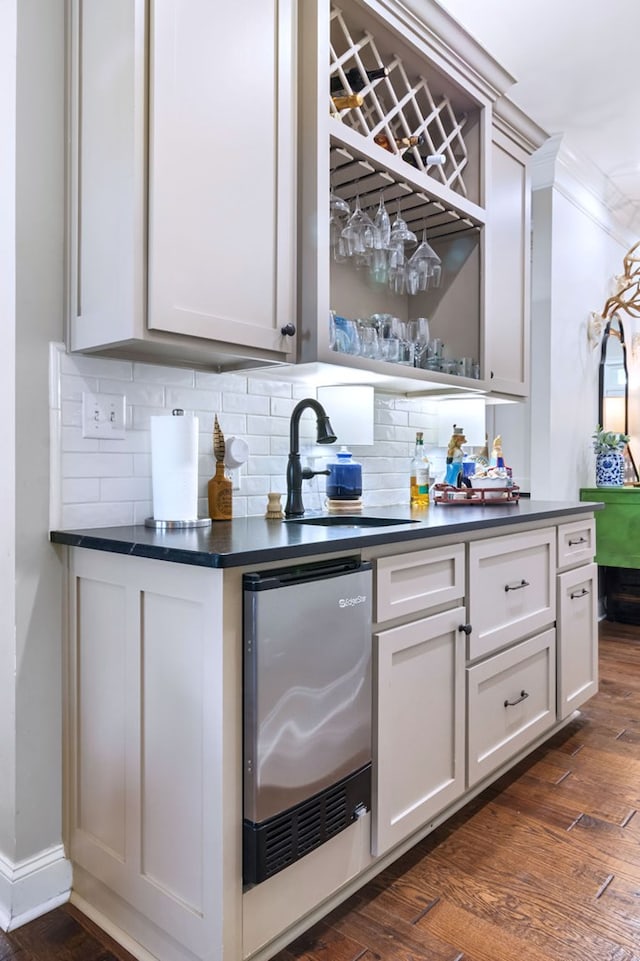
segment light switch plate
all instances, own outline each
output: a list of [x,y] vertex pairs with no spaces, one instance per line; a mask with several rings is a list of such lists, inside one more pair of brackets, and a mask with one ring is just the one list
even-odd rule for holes
[[122,395],[91,393],[82,393],[82,436],[91,438],[118,439],[125,439],[126,396]]

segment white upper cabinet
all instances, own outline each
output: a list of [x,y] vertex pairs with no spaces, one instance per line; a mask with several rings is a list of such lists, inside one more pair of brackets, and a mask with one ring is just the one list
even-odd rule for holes
[[[216,369],[299,363],[326,367],[331,379],[380,383],[403,392],[460,388],[526,396],[529,376],[529,184],[525,162],[545,135],[503,99],[514,80],[433,0],[303,0],[255,0],[234,4],[188,0],[70,0],[69,348]],[[440,284],[404,275],[386,240],[373,254],[344,256],[334,243],[347,221],[330,223],[330,190],[353,212],[358,204],[372,218],[382,200],[392,224],[400,217],[415,236],[402,249],[407,261],[424,237],[440,262]],[[363,320],[376,330],[378,343],[361,346],[330,334],[330,310],[349,321]],[[416,334],[406,324],[421,317],[429,321]],[[356,96],[348,108],[331,95]]]
[[71,296],[70,349],[78,350],[104,349],[113,354],[215,367],[293,360],[296,337],[281,332],[295,321],[295,26],[292,0],[254,0],[248,5],[213,4],[202,0],[109,0],[71,0]]
[[[434,2],[399,4],[374,0],[310,0],[300,8],[300,110],[299,312],[303,334],[299,346],[298,361],[336,365],[385,376],[389,385],[407,391],[455,387],[524,394],[528,383],[528,278],[529,225],[525,141],[533,148],[533,140],[519,135],[505,165],[492,146],[493,105],[514,80]],[[378,265],[378,254],[346,256],[335,240],[346,220],[337,222],[329,203],[330,192],[348,204],[351,212],[359,205],[373,220],[381,198],[393,223],[399,214],[419,241],[425,237],[441,261],[441,283],[416,290],[394,283],[392,266]],[[396,345],[385,343],[355,352],[349,339],[330,335],[330,310],[348,321],[357,318],[378,328],[378,342],[389,315],[402,323],[427,317],[430,337],[444,345],[439,356],[430,350],[405,363],[390,362]],[[493,285],[501,281],[489,267],[503,259],[513,271],[504,297],[517,288],[516,309],[504,318]],[[361,100],[346,109],[330,99],[333,94],[359,95]],[[405,247],[407,259],[415,250],[415,242]],[[509,325],[509,337],[502,338],[502,325]],[[362,71],[374,73],[366,83]],[[375,75],[383,67],[388,75]]]
[[490,190],[488,201],[489,212],[487,289],[488,303],[485,331],[486,351],[486,374],[491,392],[527,396],[529,391],[530,349],[530,295],[531,220],[530,181],[528,163],[531,152],[544,142],[545,134],[508,101],[502,100],[493,107]]

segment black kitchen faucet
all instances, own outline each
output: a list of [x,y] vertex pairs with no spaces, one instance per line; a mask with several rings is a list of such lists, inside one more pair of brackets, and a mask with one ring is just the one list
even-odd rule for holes
[[302,480],[321,474],[328,475],[328,470],[315,471],[301,465],[299,450],[299,423],[301,415],[306,408],[312,408],[316,414],[317,424],[317,444],[331,444],[337,440],[330,423],[329,418],[321,404],[313,398],[305,398],[298,403],[292,412],[290,422],[290,449],[288,459],[286,478],[287,484],[287,499],[284,513],[286,517],[302,516],[304,512],[304,507],[302,499]]

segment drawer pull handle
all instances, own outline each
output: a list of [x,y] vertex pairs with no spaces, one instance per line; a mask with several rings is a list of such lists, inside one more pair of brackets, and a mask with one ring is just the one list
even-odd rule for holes
[[573,540],[568,540],[568,546],[574,546],[588,542],[586,538],[582,536],[578,538]]
[[505,592],[521,589],[527,586],[530,586],[530,583],[523,578],[520,583],[515,585],[508,585],[510,584],[505,585]]
[[586,588],[582,588],[579,592],[575,592],[570,594],[570,599],[575,599],[583,597],[589,594],[590,592]]
[[504,707],[506,708],[510,706],[514,706],[526,699],[530,695],[524,690],[522,690],[519,697],[513,701],[509,701],[508,699],[504,701]]
[[472,630],[472,625],[470,624],[461,624],[458,628],[458,632],[462,632],[466,635],[467,635],[471,634]]

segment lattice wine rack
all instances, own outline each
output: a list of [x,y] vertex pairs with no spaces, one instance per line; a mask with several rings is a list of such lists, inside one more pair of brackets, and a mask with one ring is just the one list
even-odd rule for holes
[[[465,127],[468,121],[467,113],[454,109],[450,97],[434,89],[434,80],[412,72],[398,55],[383,56],[379,44],[369,31],[352,26],[338,7],[331,8],[330,77],[345,95],[359,94],[358,104],[348,109],[338,109],[331,98],[330,110],[335,120],[349,126],[366,139],[369,157],[381,151],[381,165],[387,152],[398,155],[420,173],[435,180],[461,197],[468,197],[465,172],[470,160],[465,137]],[[385,67],[388,75],[367,81],[367,73]],[[407,138],[419,138],[419,144],[414,146],[396,145]],[[436,165],[427,163],[426,157],[441,155],[444,161]],[[352,86],[354,71],[359,80]],[[377,146],[382,139],[387,147]]]

